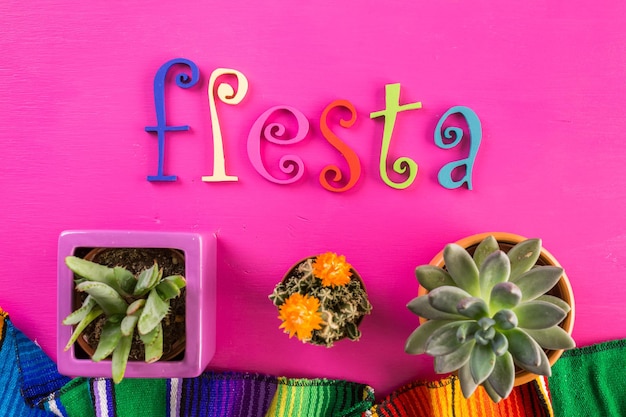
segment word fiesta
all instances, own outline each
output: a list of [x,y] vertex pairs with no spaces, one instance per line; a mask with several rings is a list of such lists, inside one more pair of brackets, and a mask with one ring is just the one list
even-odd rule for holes
[[[247,154],[251,164],[262,177],[271,182],[279,184],[291,184],[301,179],[305,172],[303,159],[296,155],[286,155],[280,158],[279,168],[287,178],[279,178],[271,174],[264,163],[261,152],[262,139],[280,146],[295,144],[306,138],[310,129],[310,122],[302,112],[292,106],[274,106],[260,115],[252,125],[247,141]],[[438,121],[434,134],[434,142],[440,149],[450,149],[458,145],[465,136],[469,142],[469,151],[466,158],[449,162],[440,169],[438,175],[439,184],[449,190],[464,186],[472,190],[472,173],[482,137],[481,122],[474,111],[464,106],[454,106],[444,113]],[[226,172],[226,157],[224,151],[224,141],[217,109],[218,102],[236,106],[244,99],[248,91],[248,80],[244,74],[234,69],[218,68],[211,72],[208,83],[208,98],[213,138],[213,173],[202,177],[203,182],[219,182],[238,181],[238,177]],[[418,171],[418,164],[410,157],[401,157],[389,162],[389,152],[398,113],[422,108],[421,102],[400,104],[400,83],[385,85],[385,109],[369,113],[371,119],[383,118],[384,123],[379,162],[379,172],[382,182],[395,189],[405,189],[414,182]],[[333,100],[323,111],[319,123],[320,132],[326,140],[346,161],[348,172],[344,174],[337,165],[326,165],[319,174],[319,181],[322,187],[333,192],[344,192],[354,187],[360,179],[362,167],[357,153],[336,135],[328,123],[330,113],[340,108],[351,114],[348,119],[340,119],[339,125],[347,130],[356,122],[357,112],[351,101],[343,99]],[[174,67],[186,67],[175,75],[177,87],[187,89],[197,84],[199,79],[199,68],[194,62],[183,58],[176,58],[165,63],[158,70],[154,79],[154,98],[156,113],[156,126],[146,126],[145,131],[157,134],[158,162],[156,175],[147,175],[148,182],[176,181],[177,176],[164,174],[165,148],[166,133],[189,130],[189,125],[169,126],[166,121],[165,90],[167,73]],[[292,137],[284,138],[286,129],[283,124],[270,121],[277,112],[286,112],[295,118],[297,129]],[[465,120],[466,128],[447,126],[453,116]],[[236,88],[226,82],[219,82],[219,78],[226,75],[236,78]],[[402,177],[402,181],[394,181],[389,175],[388,166]],[[462,175],[452,173],[459,168]]]

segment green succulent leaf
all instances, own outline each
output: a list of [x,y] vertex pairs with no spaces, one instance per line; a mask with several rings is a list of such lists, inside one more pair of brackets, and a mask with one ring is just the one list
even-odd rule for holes
[[443,255],[446,268],[454,281],[459,288],[464,290],[473,296],[480,296],[479,273],[478,269],[474,261],[467,251],[462,247],[456,244],[448,244],[444,249]]
[[75,290],[88,293],[97,303],[102,309],[107,316],[111,316],[125,314],[128,304],[116,290],[110,286],[104,283],[92,281],[87,281],[77,285]]
[[137,282],[133,273],[126,269],[122,267],[117,266],[113,268],[113,275],[118,287],[122,290],[125,295],[129,295],[133,294],[134,289]]
[[170,281],[173,283],[180,289],[184,288],[186,285],[186,279],[181,275],[173,275],[163,278],[164,281]]
[[139,318],[141,310],[132,315],[128,315],[122,319],[120,324],[120,328],[122,335],[127,336],[131,336],[133,333]]
[[469,324],[465,321],[457,321],[445,325],[433,332],[426,342],[425,349],[425,353],[434,356],[446,355],[458,349],[463,344],[457,337],[457,332],[460,327]]
[[164,278],[156,287],[157,291],[163,300],[169,300],[178,297],[181,293],[181,289],[185,287],[186,282],[183,276],[179,275],[175,275]]
[[69,314],[62,322],[65,325],[71,325],[79,323],[97,304],[95,300],[89,295],[88,295],[83,302],[80,308]]
[[551,350],[570,349],[577,347],[576,346],[575,342],[565,330],[558,326],[555,326],[550,328],[537,330],[538,329],[524,329],[524,331],[538,343],[542,348]]
[[134,276],[128,271],[121,267],[111,268],[97,263],[73,256],[69,256],[65,258],[65,263],[74,273],[83,278],[76,281],[76,284],[86,281],[97,282],[103,283],[111,287],[121,294],[129,294],[125,292],[122,284],[127,285],[127,283],[119,281],[128,278],[125,274],[129,274],[134,282]]
[[502,400],[502,399],[495,390],[488,380],[486,380],[482,385],[486,392],[490,398],[494,403],[497,403]]
[[559,280],[563,273],[563,268],[552,266],[538,266],[512,280],[521,290],[523,295],[522,301],[531,301],[544,294],[554,287]]
[[111,286],[115,287],[116,283],[114,276],[113,269],[75,256],[67,256],[65,259],[65,263],[72,272],[81,277],[89,281],[101,282]]
[[475,383],[479,385],[483,383],[489,376],[492,372],[494,368],[496,360],[496,356],[490,347],[477,344],[472,351],[469,361],[470,372]]
[[508,350],[508,341],[506,337],[500,332],[496,332],[492,339],[490,340],[490,344],[492,349],[494,353],[497,357],[504,355]]
[[490,327],[486,329],[479,329],[476,333],[476,335],[480,336],[480,337],[488,342],[492,340],[496,333],[494,327]]
[[479,269],[482,267],[483,263],[488,256],[494,252],[499,250],[499,245],[496,239],[492,236],[488,236],[487,238],[483,239],[480,243],[476,248],[474,252],[473,257],[475,263]]
[[424,265],[416,268],[415,273],[419,284],[427,290],[431,291],[438,287],[446,285],[449,286],[456,286],[456,284],[448,272],[440,267],[429,265]]
[[513,310],[518,319],[518,326],[522,328],[533,329],[544,329],[555,326],[565,318],[566,314],[561,308],[553,304],[547,302],[535,300],[523,303],[514,308]]
[[477,344],[483,346],[487,345],[490,341],[486,339],[480,335],[476,333],[475,335],[474,333],[474,339]]
[[535,299],[537,301],[541,301],[548,302],[557,306],[561,308],[564,312],[569,313],[571,309],[570,305],[565,301],[561,298],[546,294],[541,296],[540,296]]
[[497,311],[503,309],[510,309],[518,305],[522,298],[521,290],[513,282],[503,282],[495,285],[491,291],[489,302],[489,307],[491,311]]
[[408,303],[407,306],[408,309],[415,314],[429,320],[461,320],[465,318],[458,314],[447,313],[436,309],[430,305],[429,299],[428,295],[423,295],[415,298]]
[[154,330],[156,332],[156,336],[153,341],[149,344],[145,344],[145,362],[149,363],[153,363],[159,360],[163,353],[163,332],[161,323],[160,322]]
[[511,262],[511,271],[509,280],[514,281],[517,277],[531,269],[536,263],[539,258],[541,251],[541,239],[527,239],[517,244],[512,248],[511,248],[507,254]]
[[435,289],[428,293],[428,300],[432,307],[440,311],[452,314],[458,314],[457,307],[458,303],[463,299],[472,297],[469,293],[458,287],[444,286]]
[[430,320],[422,324],[415,330],[412,333],[408,338],[405,344],[405,352],[411,354],[421,354],[425,353],[426,342],[435,331],[454,321],[452,320]]
[[452,372],[460,368],[468,362],[473,348],[475,344],[475,340],[470,340],[465,343],[461,344],[459,348],[448,354],[435,357],[434,363],[435,373],[442,374]]
[[481,296],[485,298],[489,296],[493,288],[496,284],[508,281],[510,270],[510,260],[504,252],[498,250],[489,255],[484,261],[480,269],[479,277]]
[[473,335],[474,338],[478,345],[484,346],[488,345],[495,334],[495,330],[493,326],[495,325],[495,321],[488,317],[484,317],[477,321],[479,328]]
[[470,365],[469,361],[459,369],[458,374],[460,384],[463,396],[466,398],[470,398],[475,391],[478,386],[475,382],[472,376],[470,369]]
[[72,333],[70,339],[64,349],[65,351],[69,350],[74,343],[87,326],[97,318],[104,313],[101,307],[96,305],[96,306],[92,308],[78,324]]
[[[525,332],[519,328],[515,328],[502,333],[507,337],[509,344],[509,351],[512,355],[515,362],[518,366],[531,372],[543,375],[549,375],[550,367],[544,352],[536,341]],[[545,367],[547,362],[547,374]]]
[[157,285],[160,279],[160,274],[162,277],[162,269],[160,270],[157,265],[156,260],[153,265],[149,268],[144,270],[138,275],[137,279],[137,283],[134,290],[133,295],[136,296],[141,296],[147,293]]
[[456,308],[459,314],[472,319],[477,320],[488,315],[489,313],[489,309],[487,305],[483,299],[474,297],[463,298],[457,305]]
[[141,299],[135,300],[135,301],[131,303],[127,309],[126,314],[127,315],[132,315],[136,313],[138,311],[145,306],[146,303],[146,299]]
[[545,352],[541,348],[539,351],[540,364],[536,366],[527,365],[517,361],[514,359],[517,366],[529,372],[539,375],[550,376],[551,374],[551,367],[548,359]]
[[487,317],[483,317],[477,321],[477,323],[480,327],[481,329],[486,330],[491,327],[495,325],[497,323],[491,318]]
[[129,355],[131,347],[132,337],[130,336],[122,336],[117,347],[115,349],[112,354],[112,379],[116,384],[121,382],[124,376]]
[[144,345],[148,345],[153,344],[158,337],[159,337],[159,332],[163,330],[162,329],[161,323],[158,323],[150,332],[142,335],[142,334],[139,335],[140,339]]
[[514,328],[518,326],[518,319],[516,315],[512,310],[506,309],[502,309],[496,313],[493,317],[496,327],[501,330],[508,330]]
[[515,367],[512,355],[508,352],[503,353],[505,354],[496,357],[494,367],[492,372],[487,379],[488,382],[500,398],[507,398],[513,389],[515,377]]
[[98,362],[108,357],[114,350],[117,346],[122,336],[122,334],[119,321],[107,319],[102,328],[98,345],[92,357],[93,362]]
[[458,327],[456,335],[457,339],[460,343],[464,343],[473,336],[473,334],[481,328],[478,325],[475,321],[466,321]]
[[168,281],[161,281],[155,288],[160,297],[164,300],[169,300],[175,298],[179,296],[181,292],[179,288],[173,283]]
[[140,335],[144,335],[150,332],[159,324],[169,311],[169,302],[161,299],[155,289],[152,289],[149,294],[145,306],[139,319],[137,327]]

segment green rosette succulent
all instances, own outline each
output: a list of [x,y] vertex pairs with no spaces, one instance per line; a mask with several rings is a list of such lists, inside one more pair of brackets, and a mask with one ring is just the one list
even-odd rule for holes
[[479,386],[483,386],[492,400],[496,403],[509,395],[514,385],[516,366],[535,374],[549,376],[552,371],[545,351],[575,348],[575,342],[568,333],[559,326],[570,310],[570,306],[560,298],[547,294],[558,282],[564,269],[554,266],[536,266],[541,250],[541,240],[529,239],[517,244],[506,253],[501,250],[494,236],[489,236],[478,245],[473,255],[457,244],[446,245],[443,255],[446,269],[430,265],[419,266],[416,270],[416,276],[421,286],[430,292],[412,300],[407,306],[410,311],[427,320],[410,335],[405,346],[405,352],[412,354],[428,354],[434,357],[434,366],[437,373],[457,372],[464,397],[469,398]]
[[66,264],[79,278],[75,280],[75,291],[87,293],[82,306],[63,319],[63,324],[76,326],[69,341],[65,347],[67,351],[90,323],[102,316],[106,317],[101,332],[98,345],[92,357],[95,362],[111,357],[112,367],[112,377],[115,383],[119,383],[124,376],[134,333],[137,332],[141,341],[145,347],[145,361],[149,364],[160,359],[163,353],[163,330],[162,321],[170,310],[170,300],[179,296],[187,283],[182,275],[163,276],[163,270],[159,268],[156,260],[153,266],[141,272],[136,276],[125,268],[119,267],[112,268],[73,256],[69,256],[64,259]]

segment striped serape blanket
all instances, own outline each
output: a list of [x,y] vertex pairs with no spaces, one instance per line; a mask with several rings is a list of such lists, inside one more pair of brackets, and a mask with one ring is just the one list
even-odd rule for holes
[[[15,328],[9,319],[7,313],[0,308],[0,417],[33,417],[48,416],[49,414],[40,408],[44,397],[68,383],[70,379],[59,374],[53,361],[49,359],[37,345],[25,336],[22,332]],[[23,363],[29,366],[22,367]]]
[[373,390],[365,385],[339,380],[278,378],[259,374],[227,372],[223,373],[207,372],[196,378],[174,379],[126,379],[116,385],[110,379],[100,378],[87,379],[77,378],[47,399],[44,405],[47,410],[59,416],[103,417],[126,416],[144,415],[154,417],[200,416],[222,417],[308,416],[360,416],[373,405]]
[[538,378],[524,385],[515,387],[508,398],[497,403],[492,402],[483,388],[479,387],[475,393],[469,399],[465,399],[462,394],[458,377],[452,376],[435,382],[426,382],[422,381],[409,384],[393,393],[380,403],[373,406],[368,415],[374,417],[410,417],[419,416],[446,417],[450,416],[459,417],[489,416],[508,417],[552,417],[553,413],[546,384],[544,378]]
[[413,383],[396,392],[379,404],[374,404],[373,390],[367,386],[340,380],[275,378],[267,375],[236,373],[218,373],[208,372],[197,378],[187,379],[126,379],[116,386],[109,378],[75,379],[58,394],[49,398],[45,404],[45,408],[61,416],[134,416],[139,409],[146,415],[161,417],[194,416],[246,417],[319,416],[339,417],[348,416],[395,417],[431,416],[435,417],[456,416],[549,417],[553,415],[545,387],[537,380],[515,389],[509,398],[497,404],[492,403],[485,392],[480,390],[468,400],[461,396],[458,378],[452,377],[433,383]]
[[626,416],[626,339],[620,339],[592,345],[564,352],[560,359],[553,366],[553,374],[549,381],[555,415],[563,417]]
[[293,416],[318,417],[336,417],[457,416],[491,416],[512,417],[553,415],[545,380],[539,379],[515,389],[509,398],[494,405],[480,389],[468,401],[461,396],[458,379],[453,376],[434,382],[415,382],[399,389],[379,403],[375,402],[373,389],[368,385],[341,380],[288,378],[244,372],[206,372],[196,378],[150,379],[126,379],[117,385],[107,378],[69,378],[59,374],[54,364],[41,349],[12,324],[7,314],[0,310],[0,384],[6,388],[0,391],[0,417],[11,416],[121,417],[142,415],[155,416],[263,417]]

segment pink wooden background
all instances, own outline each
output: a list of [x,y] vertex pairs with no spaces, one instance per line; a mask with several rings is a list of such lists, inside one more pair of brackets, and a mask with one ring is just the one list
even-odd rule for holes
[[[544,244],[565,266],[577,296],[577,315],[574,336],[579,346],[626,336],[624,308],[626,157],[626,3],[616,0],[600,3],[583,0],[539,2],[445,1],[439,3],[351,1],[328,2],[230,1],[226,2],[110,1],[0,1],[0,188],[0,306],[10,312],[15,323],[55,358],[56,245],[59,233],[66,229],[204,230],[218,233],[218,342],[212,368],[255,371],[287,376],[344,378],[371,384],[380,396],[417,378],[433,378],[431,359],[404,354],[403,343],[419,321],[404,306],[417,292],[413,268],[426,262],[448,242],[476,232],[501,230],[544,239]],[[341,342],[331,349],[304,345],[282,333],[268,294],[291,264],[302,257],[328,250],[344,253],[365,279],[375,311],[363,321],[360,343]],[[305,142],[283,148],[269,145],[265,165],[276,164],[276,155],[298,153],[308,168],[298,184],[280,186],[267,181],[254,170],[245,152],[249,129],[260,114],[274,105],[291,105],[306,114],[313,128]],[[471,107],[482,120],[484,136],[474,170],[474,190],[446,190],[437,183],[437,172],[445,163],[465,157],[466,150],[441,150],[434,145],[432,133],[440,116],[454,104]],[[156,173],[157,139],[143,129],[156,123],[151,83],[158,68],[169,59],[187,57],[200,66],[201,82],[189,91],[171,87],[165,92],[169,124],[190,124],[191,131],[167,135],[166,174],[179,175],[176,183],[149,183],[145,176]],[[343,97],[356,105],[359,120],[351,130],[332,127],[359,155],[364,172],[356,187],[342,195],[325,191],[318,182],[319,171],[328,163],[344,164],[341,156],[320,136],[319,117],[326,104]],[[251,83],[248,95],[238,107],[218,103],[229,173],[240,177],[238,183],[203,183],[200,176],[212,174],[212,136],[206,88],[211,71],[221,66],[242,71]],[[422,101],[423,109],[399,114],[390,156],[410,156],[421,169],[413,186],[399,191],[384,184],[377,173],[383,120],[370,120],[368,113],[384,109],[384,84],[402,82],[402,104]]]

